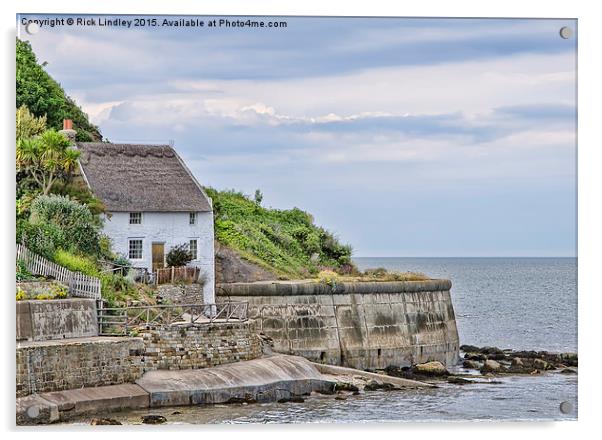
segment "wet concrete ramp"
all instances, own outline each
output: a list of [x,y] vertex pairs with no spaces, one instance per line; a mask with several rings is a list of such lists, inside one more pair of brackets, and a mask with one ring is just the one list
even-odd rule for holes
[[141,387],[150,394],[150,407],[185,405],[210,404],[244,401],[249,402],[266,402],[308,394],[314,391],[332,391],[335,383],[325,378],[312,363],[301,357],[285,355],[274,355],[264,358],[203,369],[170,371],[171,370],[161,370],[149,372],[136,382]]

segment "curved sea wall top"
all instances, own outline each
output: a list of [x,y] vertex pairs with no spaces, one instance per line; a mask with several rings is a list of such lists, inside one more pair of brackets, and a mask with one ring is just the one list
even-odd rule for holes
[[275,351],[303,356],[314,361],[363,369],[382,369],[390,365],[404,366],[436,359],[450,366],[458,360],[459,343],[454,311],[450,291],[452,283],[448,280],[428,280],[423,281],[389,282],[347,282],[328,284],[310,281],[281,281],[221,284],[217,286],[218,299],[249,302],[249,318],[257,320],[257,329],[273,339]]

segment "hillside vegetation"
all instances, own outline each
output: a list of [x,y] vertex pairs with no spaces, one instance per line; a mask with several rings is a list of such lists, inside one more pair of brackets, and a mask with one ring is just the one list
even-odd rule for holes
[[102,137],[98,127],[90,123],[87,116],[75,102],[72,98],[68,96],[58,82],[53,79],[44,69],[45,63],[39,64],[29,42],[16,39],[16,108],[26,106],[32,114],[38,117],[46,117],[47,128],[61,130],[63,119],[72,119],[77,135],[77,141],[100,141]]
[[[105,208],[74,175],[79,152],[68,148],[69,144],[56,130],[61,129],[63,118],[73,119],[78,141],[102,140],[100,132],[88,119],[86,115],[39,63],[28,42],[16,39],[16,87],[17,91],[16,112],[17,131],[16,166],[17,183],[16,198],[17,242],[24,243],[33,251],[68,268],[101,278],[103,297],[112,304],[139,298],[141,288],[122,275],[130,264],[124,256],[115,254],[107,237],[103,235],[100,215]],[[359,273],[351,261],[352,247],[341,243],[334,234],[315,224],[310,214],[297,208],[282,210],[263,207],[261,191],[257,190],[253,198],[233,190],[222,191],[206,187],[207,194],[213,199],[215,219],[215,237],[218,242],[236,252],[244,259],[259,266],[281,279],[316,278],[332,284],[342,279],[397,280],[424,279],[422,274],[392,274],[380,269]]]
[[332,233],[319,226],[314,225],[312,216],[298,208],[287,210],[272,209],[261,206],[261,193],[257,192],[254,199],[234,190],[221,191],[211,188],[206,188],[207,194],[212,198],[215,218],[215,236],[217,241],[236,251],[244,258],[283,278],[304,278],[316,276],[322,269],[334,269],[338,272],[345,273],[356,272],[351,260],[352,246],[340,242]]

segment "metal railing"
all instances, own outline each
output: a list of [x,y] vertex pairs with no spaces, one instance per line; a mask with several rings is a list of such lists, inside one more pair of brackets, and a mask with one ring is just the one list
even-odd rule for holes
[[216,304],[184,304],[124,307],[120,308],[109,308],[99,307],[98,312],[99,335],[110,336],[118,336],[127,335],[136,330],[191,325],[209,325],[217,322],[244,321],[248,320],[248,302],[227,302]]

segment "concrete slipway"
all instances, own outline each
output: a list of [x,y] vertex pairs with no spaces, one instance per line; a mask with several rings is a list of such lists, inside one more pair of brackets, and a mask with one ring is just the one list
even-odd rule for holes
[[224,403],[236,401],[265,402],[316,392],[333,392],[337,375],[362,376],[368,379],[390,383],[399,387],[427,387],[432,385],[419,382],[359,371],[355,369],[317,365],[302,357],[278,354],[252,360],[203,369],[189,370],[160,370],[148,372],[134,384],[127,384],[44,393],[17,399],[17,424],[27,424],[50,423],[85,414],[95,414],[102,415],[114,410],[156,407]]

